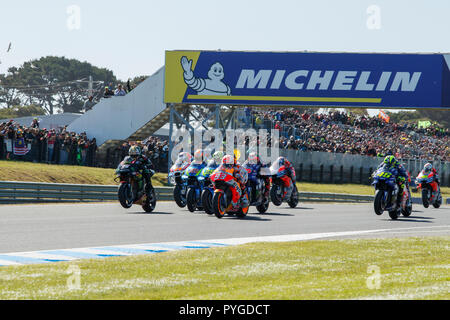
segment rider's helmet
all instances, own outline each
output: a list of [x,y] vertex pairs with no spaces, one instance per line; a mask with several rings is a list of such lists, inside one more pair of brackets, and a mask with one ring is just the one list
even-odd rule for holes
[[203,151],[202,149],[199,149],[195,151],[194,156],[194,163],[195,163],[199,164],[203,162],[203,160],[204,156]]
[[423,170],[425,174],[429,174],[431,171],[433,167],[434,166],[430,163],[429,163],[425,164],[425,165]]
[[141,154],[141,150],[138,146],[134,145],[130,147],[128,153],[130,157],[135,158],[139,157]]
[[397,161],[395,157],[391,155],[387,155],[389,156],[386,156],[384,160],[384,164],[385,164],[390,167],[392,167],[396,165],[397,163]]
[[220,163],[224,156],[224,152],[222,151],[216,151],[213,155],[212,157],[216,164],[220,164]]
[[256,152],[253,152],[249,154],[248,160],[250,164],[257,164],[261,161],[260,160]]
[[187,162],[191,162],[192,158],[192,155],[190,153],[186,152],[182,152],[178,155],[178,159],[180,159]]
[[222,160],[222,165],[227,168],[231,168],[235,166],[237,162],[236,157],[235,157],[231,155],[225,155]]
[[279,157],[277,160],[278,163],[280,167],[285,165],[286,161],[286,158],[282,157]]

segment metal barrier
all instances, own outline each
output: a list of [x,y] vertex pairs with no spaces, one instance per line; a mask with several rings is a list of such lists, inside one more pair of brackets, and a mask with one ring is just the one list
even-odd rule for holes
[[299,192],[299,200],[300,202],[304,201],[309,202],[340,202],[344,203],[353,202],[372,202],[375,196],[365,195],[343,194],[326,193],[306,192]]
[[[118,186],[112,185],[92,185],[70,184],[39,183],[29,182],[0,182],[0,204],[33,203],[42,203],[81,202],[113,201],[118,199],[117,194]],[[155,187],[158,200],[172,200],[172,188],[168,187]]]
[[[118,186],[114,185],[93,185],[49,183],[21,182],[10,182],[0,181],[0,204],[46,203],[82,202],[117,201],[117,194]],[[329,193],[303,192],[299,192],[299,202],[312,202],[357,203],[372,202],[375,196],[367,195],[341,194]],[[158,200],[165,201],[173,201],[173,187],[155,187]],[[422,202],[420,198],[413,198],[413,203],[421,204]],[[443,203],[450,204],[450,197]]]

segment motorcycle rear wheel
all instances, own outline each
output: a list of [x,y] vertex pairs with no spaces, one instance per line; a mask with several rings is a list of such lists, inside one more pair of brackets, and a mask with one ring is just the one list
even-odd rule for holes
[[212,197],[213,199],[211,192],[208,190],[203,190],[201,195],[201,199],[203,207],[205,212],[210,215],[214,214],[214,212],[212,206]]
[[298,196],[298,190],[296,185],[294,183],[294,188],[292,192],[291,198],[289,199],[288,203],[291,208],[295,208],[297,205],[299,201]]
[[440,193],[438,196],[438,199],[440,200],[438,200],[433,203],[433,207],[436,208],[440,208],[440,207],[442,204],[442,197]]
[[392,220],[397,220],[399,216],[398,213],[398,211],[396,210],[392,210],[394,211],[389,211],[389,215]]
[[147,196],[147,198],[145,202],[142,206],[145,212],[149,213],[153,211],[155,209],[156,203],[156,194],[154,189],[152,188]]
[[412,207],[411,205],[407,205],[406,208],[401,210],[403,216],[408,217],[411,215],[412,211]]
[[268,210],[270,202],[268,201],[265,203],[263,203],[257,206],[256,207],[257,211],[262,214],[263,213],[264,213]]
[[[242,219],[243,217],[244,219],[247,215],[249,210],[249,206],[248,206],[244,208],[240,208],[236,214],[237,217]],[[248,200],[248,196],[247,194],[245,195],[247,198]]]

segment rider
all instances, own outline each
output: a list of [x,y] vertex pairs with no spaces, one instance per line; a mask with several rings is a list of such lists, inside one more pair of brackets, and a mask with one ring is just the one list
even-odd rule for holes
[[202,149],[199,149],[195,151],[194,155],[194,159],[190,165],[190,167],[194,167],[199,169],[199,171],[206,167],[206,163],[204,160],[204,154]]
[[224,156],[224,152],[222,151],[216,151],[212,156],[212,161],[211,159],[208,163],[208,167],[215,168],[216,168],[220,165],[221,161],[222,160]]
[[282,178],[284,185],[284,191],[283,198],[285,199],[290,197],[292,192],[294,188],[294,184],[296,180],[296,176],[294,167],[292,165],[288,159],[284,157],[279,157],[276,161],[275,163],[278,163],[279,168],[280,167],[284,166],[286,171],[286,176]]
[[177,159],[174,164],[170,170],[171,172],[174,171],[183,171],[188,168],[192,161],[192,156],[190,153],[186,152],[182,152],[178,155]]
[[430,175],[431,173],[433,174],[432,176],[434,180],[435,182],[436,180],[437,185],[431,184],[433,188],[433,193],[437,192],[438,191],[438,187],[440,184],[439,177],[437,171],[433,166],[431,163],[426,163],[424,166],[423,170],[422,170],[425,175]]
[[241,202],[241,207],[247,207],[249,203],[248,204],[248,199],[243,191],[247,182],[248,178],[248,174],[247,170],[242,167],[237,161],[236,155],[233,156],[229,155],[225,155],[222,160],[222,166],[227,169],[231,169],[233,175],[237,182],[232,189],[232,200],[230,204],[230,208],[237,206],[240,198]]
[[378,169],[383,167],[392,174],[396,177],[396,181],[399,187],[399,190],[396,201],[398,209],[400,209],[400,204],[403,194],[403,192],[406,186],[406,183],[409,178],[408,174],[404,167],[397,160],[393,155],[387,155],[384,160],[378,167]]
[[151,170],[154,170],[154,167],[151,161],[144,155],[142,153],[141,148],[136,145],[132,145],[129,149],[127,158],[125,157],[124,161],[129,161],[133,163],[140,172],[141,170],[145,183],[145,192],[149,192],[151,185]]
[[268,196],[270,192],[270,179],[268,175],[261,175],[261,168],[265,168],[268,166],[264,164],[263,164],[258,156],[256,152],[251,152],[249,155],[248,159],[243,165],[243,167],[251,169],[248,179],[252,185],[254,191],[256,191],[256,187],[258,182],[258,178],[263,178],[265,183],[265,188],[264,193],[268,198]]
[[192,161],[192,155],[188,152],[181,152],[178,156],[177,162],[179,159],[182,163],[182,167],[187,168]]

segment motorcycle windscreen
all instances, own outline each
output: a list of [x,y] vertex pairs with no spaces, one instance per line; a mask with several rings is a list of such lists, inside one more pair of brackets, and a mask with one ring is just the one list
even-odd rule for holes
[[279,173],[279,172],[284,170],[285,168],[285,167],[283,164],[282,167],[278,161],[277,161],[273,163],[270,168],[270,175],[275,175]]
[[171,168],[170,171],[180,171],[185,169],[189,164],[186,160],[181,159],[177,159],[176,161]]
[[271,176],[272,174],[271,168],[267,167],[262,167],[260,170],[260,175],[263,176]]

